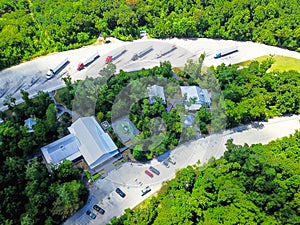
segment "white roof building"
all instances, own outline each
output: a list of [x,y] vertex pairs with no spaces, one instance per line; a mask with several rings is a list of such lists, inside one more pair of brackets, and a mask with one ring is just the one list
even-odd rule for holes
[[166,102],[164,92],[164,88],[160,86],[156,85],[154,85],[152,86],[147,88],[148,92],[149,99],[150,103],[151,104],[155,103],[156,99],[155,101],[154,97],[158,97],[162,99],[163,103],[166,104]]
[[48,145],[41,148],[43,155],[47,162],[56,165],[60,163],[66,159],[70,160],[74,160],[82,156],[89,167],[92,173],[96,172],[99,166],[119,153],[118,148],[107,133],[103,131],[103,130],[94,117],[84,117],[77,120],[68,128],[71,134],[52,143]]
[[28,127],[28,131],[29,133],[34,132],[33,127],[36,123],[36,121],[34,119],[30,118],[26,119],[24,122],[24,126],[27,126]]
[[[186,96],[185,103],[185,108],[191,111],[195,111],[200,109],[203,104],[205,104],[210,107],[211,105],[211,97],[207,90],[205,89],[201,89],[200,87],[194,86],[183,86],[179,87],[181,88],[182,97],[185,98]],[[193,101],[189,104],[188,103],[189,101]]]

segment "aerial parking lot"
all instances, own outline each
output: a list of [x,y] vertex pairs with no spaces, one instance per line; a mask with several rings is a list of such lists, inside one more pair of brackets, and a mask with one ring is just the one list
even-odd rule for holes
[[[300,53],[287,50],[262,44],[249,42],[241,42],[228,40],[198,39],[172,39],[158,40],[154,39],[129,42],[124,42],[111,38],[111,42],[107,44],[86,47],[41,57],[31,61],[0,71],[0,109],[4,109],[3,104],[7,95],[16,98],[17,103],[21,102],[21,97],[20,90],[22,89],[29,92],[30,96],[36,95],[40,90],[49,91],[63,87],[64,83],[61,78],[69,74],[73,80],[80,80],[86,77],[95,77],[99,76],[99,72],[106,64],[106,60],[108,56],[112,56],[120,52],[124,52],[112,61],[116,65],[117,70],[132,71],[153,67],[164,61],[170,61],[174,67],[183,67],[188,59],[196,59],[203,53],[207,54],[203,65],[209,66],[213,65],[215,66],[222,63],[229,64],[233,64],[253,59],[260,56],[273,54],[287,56],[300,59]],[[63,58],[68,58],[69,64],[56,74],[51,79],[47,80],[46,75],[50,68]],[[98,52],[100,57],[94,59],[90,64],[80,71],[77,71],[78,65],[82,60],[90,57],[93,52]],[[233,46],[238,46],[238,51],[232,54],[216,59],[213,57],[219,52]],[[150,46],[154,49],[147,52],[133,61],[132,57],[136,54],[148,48]],[[177,47],[171,51],[173,45]],[[170,48],[170,51],[165,50]]]

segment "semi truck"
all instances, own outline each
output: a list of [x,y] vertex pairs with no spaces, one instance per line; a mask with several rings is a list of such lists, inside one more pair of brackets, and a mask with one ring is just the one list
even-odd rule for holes
[[231,47],[223,50],[217,53],[214,57],[216,59],[223,57],[236,52],[238,51],[238,47],[236,46],[232,47]]
[[145,55],[154,49],[152,48],[154,47],[150,46],[145,49],[133,55],[132,59],[130,59],[134,61],[141,57]]
[[64,58],[60,60],[59,63],[58,63],[53,67],[50,68],[46,75],[47,80],[48,79],[51,79],[60,69],[68,63],[68,58]]
[[77,67],[78,72],[79,71],[83,69],[83,68],[87,66],[91,63],[97,58],[99,57],[99,53],[97,51],[91,55],[89,55],[91,56],[84,61],[85,62],[80,62]]
[[177,48],[176,45],[172,45],[170,46],[169,46],[161,51],[160,53],[156,55],[157,57],[158,58],[159,58],[171,52]]
[[115,60],[125,53],[127,50],[124,48],[122,49],[116,53],[117,54],[107,56],[106,60],[106,64],[112,62],[114,60]]

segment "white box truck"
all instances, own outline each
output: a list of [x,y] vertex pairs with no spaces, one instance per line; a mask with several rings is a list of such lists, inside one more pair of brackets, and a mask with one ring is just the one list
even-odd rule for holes
[[46,77],[47,79],[51,79],[64,65],[68,62],[68,58],[64,58],[60,60],[59,63],[58,63],[53,67],[51,67],[47,73]]

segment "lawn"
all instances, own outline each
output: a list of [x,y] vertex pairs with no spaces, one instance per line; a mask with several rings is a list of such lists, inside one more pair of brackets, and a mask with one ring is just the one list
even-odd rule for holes
[[[273,65],[271,66],[270,71],[278,71],[280,72],[290,70],[295,70],[299,72],[300,72],[300,59],[293,58],[284,56],[275,55],[273,57],[275,61]],[[255,61],[261,62],[271,56],[262,56],[252,60],[250,60],[239,63],[236,65],[244,66],[248,66],[251,62],[257,60]]]

